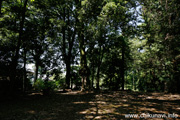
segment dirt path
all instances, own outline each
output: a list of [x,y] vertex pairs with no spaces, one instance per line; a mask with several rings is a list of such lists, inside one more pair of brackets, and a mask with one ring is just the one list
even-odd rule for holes
[[[104,92],[96,94],[94,93],[71,92],[65,93],[58,93],[48,96],[44,96],[39,93],[32,93],[27,96],[23,97],[18,97],[13,99],[5,100],[0,101],[0,120],[72,120],[95,119],[112,119],[116,120],[125,119],[125,117],[130,120],[128,114],[135,114],[132,119],[139,119],[140,116],[148,118],[149,117],[155,117],[161,119],[167,117],[174,120],[177,114],[180,118],[180,94],[174,94],[153,93],[145,94],[136,92],[116,91],[114,92]],[[180,119],[179,117],[175,119]]]

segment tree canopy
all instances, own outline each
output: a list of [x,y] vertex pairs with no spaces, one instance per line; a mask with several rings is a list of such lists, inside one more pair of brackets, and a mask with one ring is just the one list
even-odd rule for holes
[[[180,28],[180,1],[178,0],[91,0],[32,0],[0,0],[0,81],[4,80],[9,81],[9,87],[5,87],[11,92],[18,91],[25,91],[33,88],[46,90],[50,88],[62,89],[68,88],[75,89],[81,88],[81,91],[95,89],[125,90],[129,89],[137,91],[155,91],[180,92]],[[31,64],[34,66],[30,70],[27,66]]]

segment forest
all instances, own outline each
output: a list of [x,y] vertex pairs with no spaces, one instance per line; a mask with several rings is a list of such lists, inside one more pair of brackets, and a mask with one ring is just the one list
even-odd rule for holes
[[[0,110],[0,119],[14,120],[18,119],[37,120],[72,119],[123,119],[125,114],[130,113],[139,114],[145,112],[151,113],[176,114],[180,113],[180,76],[180,0],[0,0]],[[97,106],[93,109],[85,112],[79,112],[89,106]],[[103,105],[105,101],[109,102],[108,107]],[[158,110],[145,110],[149,107]],[[100,110],[105,109],[105,113]],[[136,106],[140,108],[135,110]],[[55,109],[58,104],[59,108]],[[108,110],[111,112],[107,115]],[[144,100],[144,104],[140,102]],[[19,114],[23,112],[22,116]]]

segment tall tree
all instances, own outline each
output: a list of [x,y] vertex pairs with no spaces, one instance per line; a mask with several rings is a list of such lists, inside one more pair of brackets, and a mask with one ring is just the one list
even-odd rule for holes
[[12,90],[13,88],[15,83],[14,83],[16,78],[17,70],[16,68],[18,64],[19,54],[20,48],[22,43],[23,37],[23,32],[25,17],[26,9],[28,0],[25,0],[23,6],[21,3],[21,8],[20,10],[22,11],[19,11],[21,16],[20,23],[19,31],[19,35],[17,41],[16,49],[15,50],[15,54],[12,61],[12,71],[13,73],[11,77]]
[[[80,56],[80,72],[79,72],[81,76],[82,80],[82,90],[83,90],[90,87],[90,83],[89,78],[90,71],[87,65],[87,59],[86,54],[87,54],[85,50],[86,49],[86,45],[89,39],[88,38],[85,34],[85,33],[89,34],[87,33],[88,29],[88,26],[95,20],[97,20],[97,16],[100,14],[102,6],[101,6],[103,1],[93,1],[86,0],[82,1],[77,1],[77,9],[79,13],[78,12],[78,17],[77,21],[78,25],[77,27],[79,44]],[[97,3],[99,3],[99,6],[97,6]]]
[[[149,49],[151,52],[152,46],[156,46],[157,51],[155,53],[153,58],[158,58],[160,62],[160,65],[158,65],[164,73],[162,74],[166,73],[166,77],[168,77],[163,79],[165,83],[169,82],[169,91],[178,91],[178,87],[177,86],[179,83],[179,79],[175,79],[172,77],[177,76],[174,74],[179,72],[179,71],[177,67],[172,68],[174,67],[173,62],[174,61],[178,60],[178,56],[179,48],[178,49],[179,44],[178,39],[179,41],[179,35],[177,32],[180,30],[176,27],[179,26],[178,20],[179,18],[179,12],[176,10],[180,8],[179,3],[180,5],[179,1],[175,0],[171,1],[164,0],[160,0],[158,1],[142,1],[143,3],[143,16],[145,20],[145,28],[147,32],[145,37],[147,38],[149,46],[150,46]],[[154,71],[158,71],[160,70],[156,70]],[[172,69],[177,69],[175,70]],[[176,87],[173,86],[175,85]]]

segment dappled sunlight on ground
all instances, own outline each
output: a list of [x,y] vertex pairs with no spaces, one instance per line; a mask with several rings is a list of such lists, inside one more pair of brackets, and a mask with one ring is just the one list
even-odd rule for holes
[[[88,120],[88,118],[101,119],[110,119],[109,116],[112,119],[124,119],[126,114],[140,114],[144,113],[157,114],[170,114],[174,113],[180,115],[180,108],[179,110],[180,104],[180,96],[178,95],[173,95],[160,93],[144,94],[132,92],[125,92],[115,91],[117,92],[103,93],[96,95],[96,102],[89,102],[93,107],[80,112],[79,113],[79,114],[83,114]],[[174,119],[172,118],[167,118],[170,119]]]
[[[165,115],[172,114],[176,114],[180,116],[180,95],[178,94],[151,93],[146,94],[146,93],[135,92],[121,91],[101,92],[99,93],[75,91],[65,92],[67,93],[58,92],[49,96],[44,96],[40,93],[32,93],[22,97],[17,97],[13,99],[4,100],[0,102],[0,119],[7,120],[19,120],[23,119],[28,120],[58,120],[62,119],[69,120],[79,119],[77,120],[90,119],[108,119],[121,120],[125,119],[125,115],[130,114],[136,114],[140,115],[144,113],[145,114],[167,114]],[[130,118],[133,119],[140,119],[138,118]],[[155,118],[160,120],[162,118]],[[172,117],[167,119],[173,119]]]

